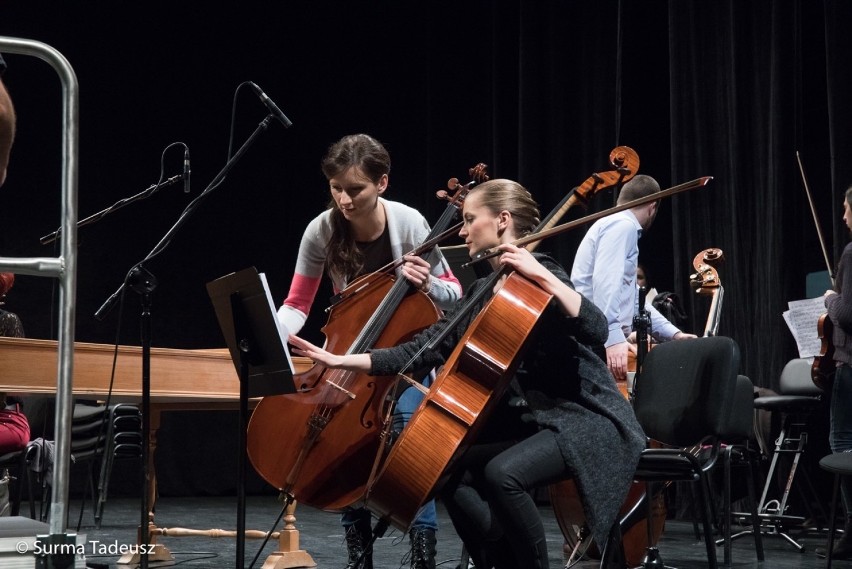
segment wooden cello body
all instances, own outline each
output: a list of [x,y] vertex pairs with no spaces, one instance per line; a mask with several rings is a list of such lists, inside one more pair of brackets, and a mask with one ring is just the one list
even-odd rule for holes
[[511,273],[503,285],[470,325],[417,410],[389,453],[377,475],[368,486],[366,505],[370,510],[400,530],[407,530],[420,507],[441,488],[455,463],[475,438],[489,414],[507,388],[524,352],[532,331],[552,296],[518,273]]
[[[472,323],[451,355],[438,378],[389,453],[381,469],[368,487],[366,504],[369,509],[399,529],[407,529],[420,507],[442,487],[455,462],[475,438],[484,421],[507,387],[529,339],[529,335],[552,296],[520,275],[511,273],[501,288]],[[536,232],[550,229],[574,204],[586,205],[595,192],[624,182],[635,176],[639,163],[638,155],[629,147],[621,146],[611,150],[610,161],[614,169],[594,174],[572,191],[538,227]],[[441,433],[441,440],[436,440],[435,433]]]
[[[397,383],[397,377],[375,377],[314,365],[311,369],[293,377],[297,393],[263,398],[255,409],[248,426],[247,439],[247,454],[254,468],[268,483],[305,504],[324,510],[340,510],[362,499],[369,479],[380,456],[393,405],[390,393]],[[334,354],[361,353],[375,347],[388,347],[404,342],[439,319],[440,312],[425,292],[413,289],[405,279],[398,280],[383,270],[358,278],[337,295],[323,331],[326,338],[325,349]],[[438,191],[438,197],[450,201],[448,207],[433,228],[426,242],[410,254],[421,255],[431,249],[445,234],[471,186],[487,177],[485,164],[479,164],[469,170],[475,180],[463,186],[455,179],[450,180],[451,197],[445,190]],[[390,271],[403,260],[399,259],[384,268]]]
[[[372,377],[314,365],[310,370],[294,376],[297,393],[263,398],[252,414],[247,437],[247,451],[254,468],[271,485],[296,497],[300,502],[320,509],[339,510],[356,502],[362,497],[381,443],[380,433],[385,421],[388,394],[395,382],[396,377]],[[326,349],[333,353],[345,353],[354,343],[372,312],[364,313],[364,309],[377,306],[394,285],[394,279],[386,275],[373,274],[364,293],[370,296],[360,303],[344,303],[332,310],[323,331],[328,339]],[[377,347],[389,347],[408,340],[416,333],[437,321],[440,312],[425,294],[415,291],[407,294],[373,345]]]

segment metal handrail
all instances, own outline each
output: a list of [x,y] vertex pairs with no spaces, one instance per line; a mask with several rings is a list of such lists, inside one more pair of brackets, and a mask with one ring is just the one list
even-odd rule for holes
[[79,91],[76,75],[65,57],[52,47],[38,41],[0,36],[0,52],[35,56],[51,65],[60,77],[63,97],[62,130],[62,231],[60,256],[56,258],[18,258],[0,257],[0,270],[10,270],[18,274],[54,277],[60,280],[58,331],[57,417],[55,428],[55,462],[49,525],[50,536],[59,536],[66,533],[70,469],[70,442],[72,415],[72,388],[75,320],[76,308],[77,246],[78,145],[79,131]]

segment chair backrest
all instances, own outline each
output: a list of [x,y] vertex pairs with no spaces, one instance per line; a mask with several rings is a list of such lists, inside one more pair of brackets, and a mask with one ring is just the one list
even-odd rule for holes
[[753,384],[747,376],[738,375],[731,407],[731,411],[728,424],[723,435],[724,442],[730,443],[755,437],[754,426],[754,406],[755,392]]
[[730,337],[715,336],[667,342],[657,346],[648,353],[635,389],[634,411],[647,436],[663,443],[678,447],[692,446],[707,436],[724,436],[728,428],[737,380],[740,357],[738,345]]
[[817,387],[812,378],[812,370],[813,358],[795,358],[788,361],[781,373],[779,381],[779,393],[783,395],[808,395],[815,396],[823,393],[821,389]]

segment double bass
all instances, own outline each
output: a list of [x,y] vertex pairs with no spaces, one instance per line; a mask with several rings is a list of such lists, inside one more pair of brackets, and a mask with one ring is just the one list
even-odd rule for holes
[[693,266],[697,272],[690,275],[690,284],[698,296],[708,296],[711,300],[707,321],[703,333],[703,337],[717,336],[724,291],[718,271],[719,265],[724,261],[724,255],[721,249],[715,248],[708,248],[698,253],[693,260]]
[[[262,478],[286,495],[318,509],[340,510],[356,502],[362,497],[376,457],[380,453],[382,442],[381,434],[390,412],[390,393],[397,380],[393,377],[372,377],[315,365],[305,372],[294,376],[297,392],[263,398],[252,413],[247,432],[247,453],[252,464]],[[333,353],[362,353],[373,347],[391,346],[406,341],[439,319],[440,311],[426,294],[413,288],[406,279],[395,279],[392,272],[398,262],[354,281],[334,298],[326,324],[322,330],[326,338],[325,349]],[[455,228],[447,229],[458,212],[469,189],[486,176],[484,163],[470,170],[478,178],[466,185],[456,184],[454,196],[439,195],[450,202],[424,244],[412,254],[424,255],[440,239],[452,233]]]

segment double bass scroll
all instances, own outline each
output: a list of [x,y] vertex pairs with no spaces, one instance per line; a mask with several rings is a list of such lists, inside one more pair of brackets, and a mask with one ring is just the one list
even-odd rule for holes
[[711,297],[711,304],[703,336],[705,337],[717,335],[721,312],[724,290],[721,283],[718,268],[724,260],[724,255],[721,249],[715,248],[708,248],[698,253],[693,260],[693,266],[696,272],[690,275],[690,285],[698,295]]

